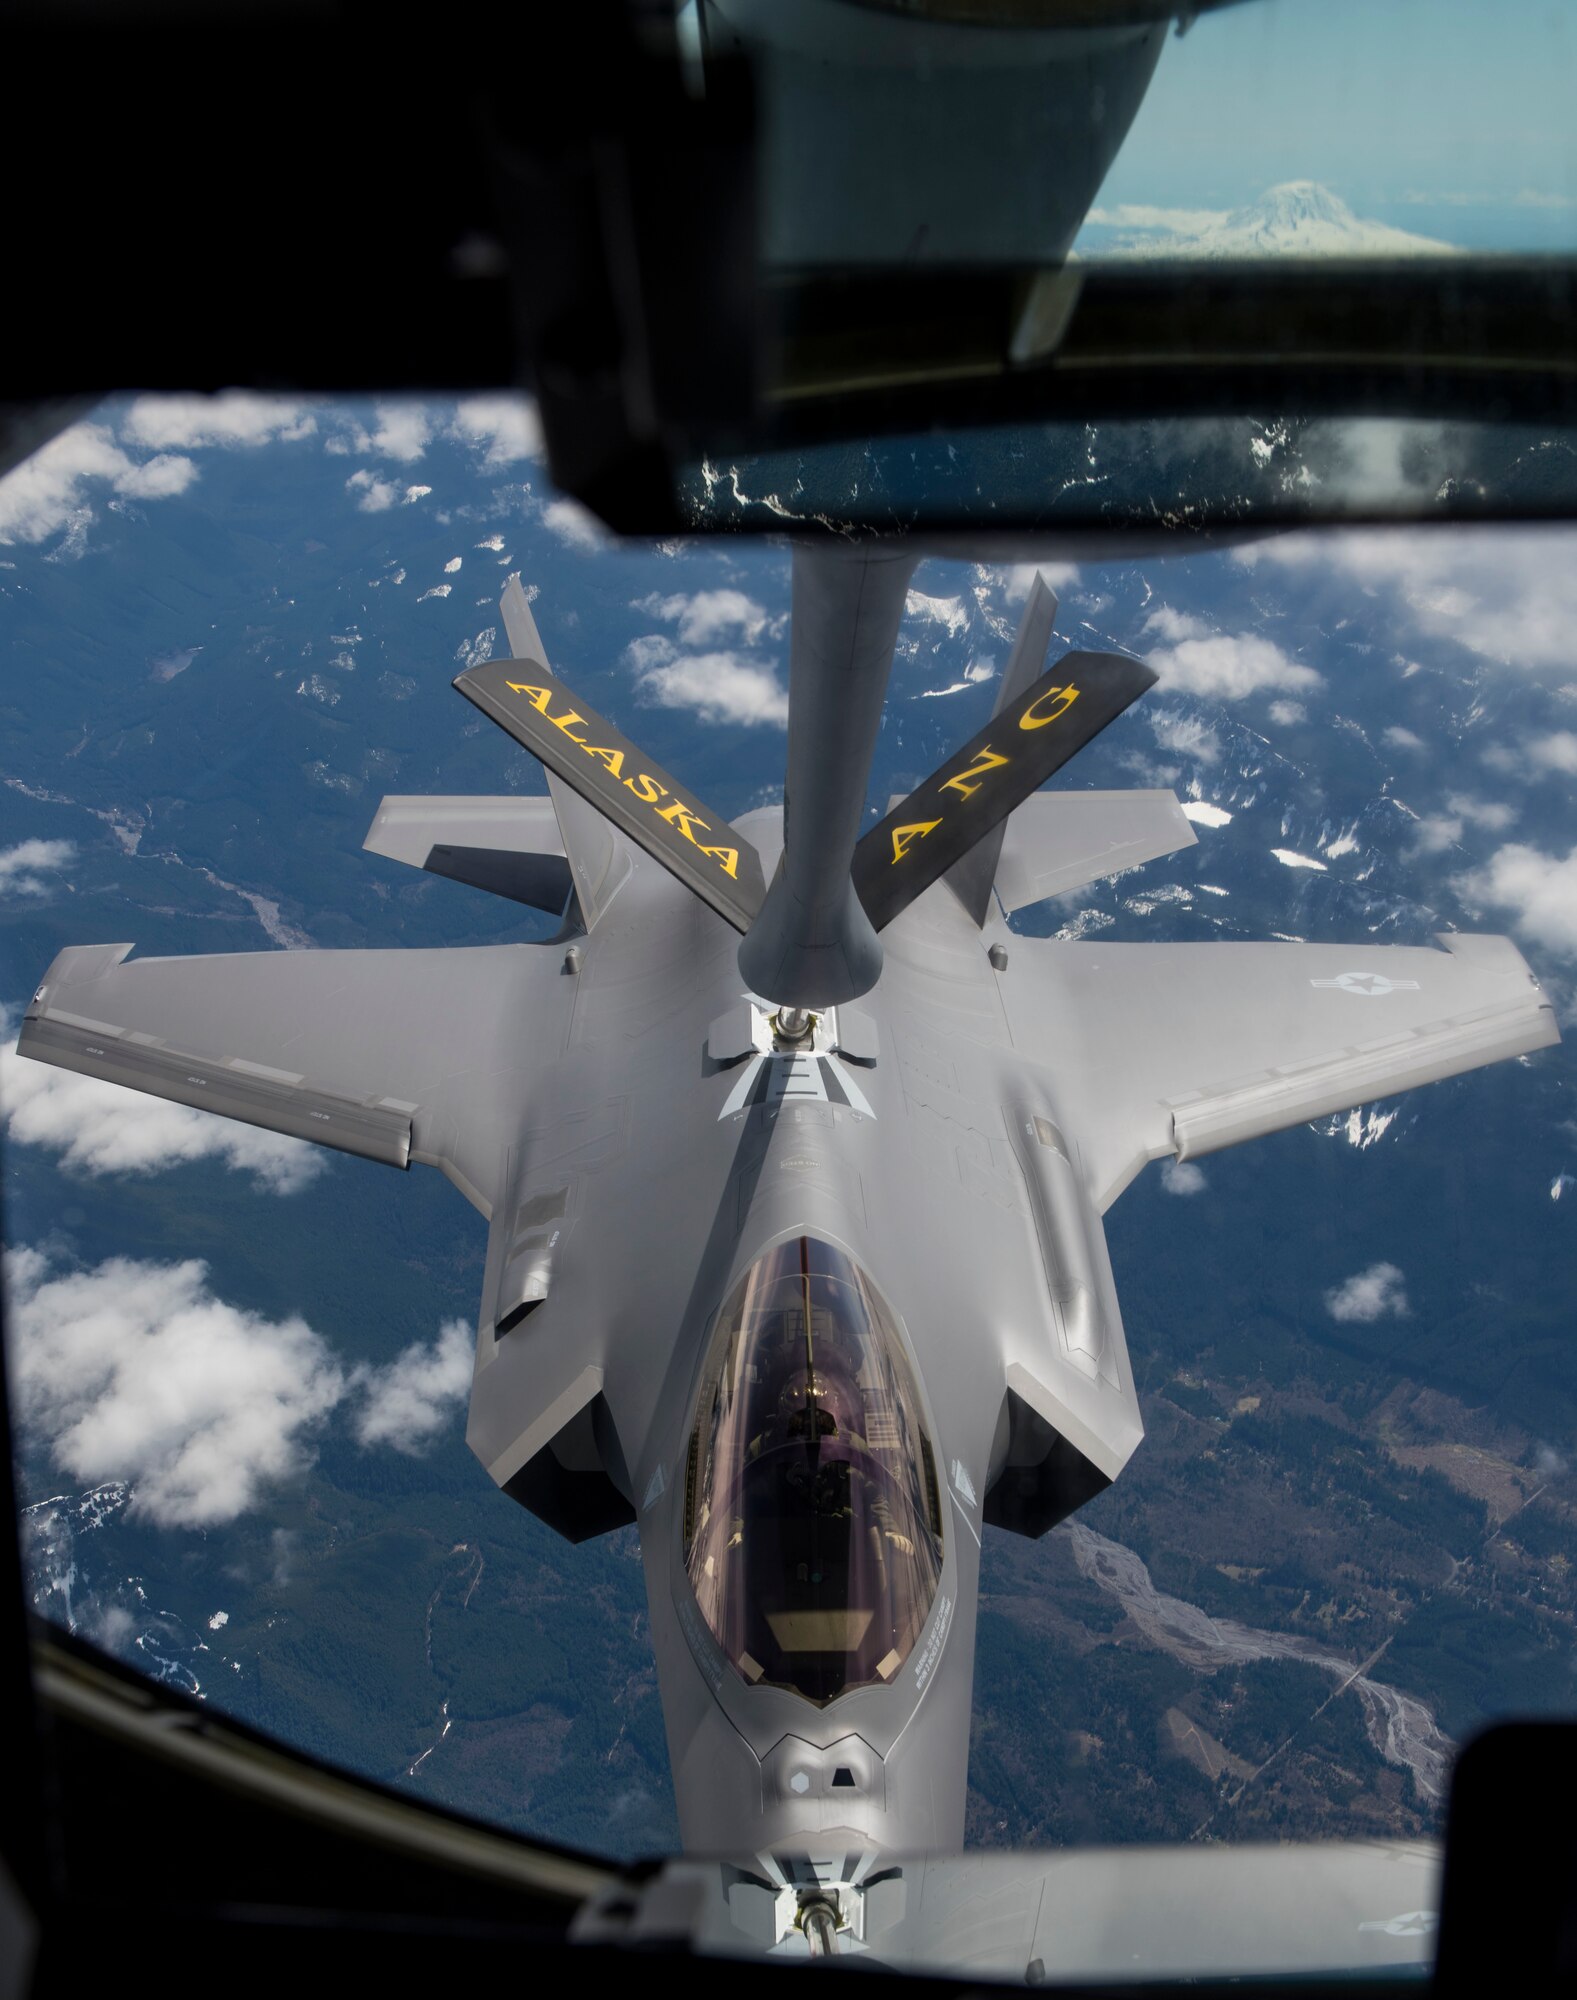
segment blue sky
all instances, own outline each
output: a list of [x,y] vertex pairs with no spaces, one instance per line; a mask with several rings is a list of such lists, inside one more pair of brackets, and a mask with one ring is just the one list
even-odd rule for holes
[[1099,198],[1101,203],[1227,208],[1251,201],[1272,184],[1300,178],[1323,182],[1362,215],[1473,247],[1571,249],[1577,239],[1577,10],[1554,0],[1254,0],[1197,21],[1184,37],[1170,37],[1149,95]]

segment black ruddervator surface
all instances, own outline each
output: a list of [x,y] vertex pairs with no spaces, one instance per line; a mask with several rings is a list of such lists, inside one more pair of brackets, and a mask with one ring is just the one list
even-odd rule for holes
[[1065,655],[862,838],[854,854],[853,877],[861,902],[878,932],[1153,684],[1159,676],[1140,661],[1123,655],[1077,651]]
[[[882,929],[1157,680],[1154,670],[1126,655],[1074,651],[1066,655],[907,797],[859,841],[852,866],[855,888],[876,931]],[[742,933],[748,932],[766,892],[762,865],[753,845],[537,661],[506,659],[473,666],[454,680],[454,687]]]
[[455,688],[665,867],[742,934],[748,930],[765,895],[764,875],[756,849],[619,731],[603,719],[537,661],[493,660],[469,669],[454,680]]

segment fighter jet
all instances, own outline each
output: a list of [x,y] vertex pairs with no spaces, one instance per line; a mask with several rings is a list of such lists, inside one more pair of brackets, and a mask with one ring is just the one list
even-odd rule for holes
[[1315,943],[1118,944],[1029,938],[1009,928],[1011,912],[1192,844],[1192,827],[1168,791],[1042,791],[1044,781],[1155,679],[1126,655],[1049,654],[1057,604],[1037,579],[987,728],[869,827],[866,788],[915,551],[829,541],[795,549],[785,804],[728,822],[558,680],[518,580],[502,600],[512,657],[468,668],[456,687],[546,764],[548,796],[385,798],[365,843],[372,851],[562,916],[549,941],[466,949],[307,951],[142,960],[120,942],[62,951],[32,998],[21,1054],[392,1164],[439,1167],[489,1223],[467,1440],[499,1487],[573,1541],[638,1523],[682,1835],[688,1850],[741,1854],[945,1852],[962,1846],[981,1540],[987,1526],[1039,1537],[1119,1476],[1143,1429],[1101,1217],[1151,1159],[1184,1159],[1558,1041],[1552,1006],[1509,940],[1449,933],[1427,949]]

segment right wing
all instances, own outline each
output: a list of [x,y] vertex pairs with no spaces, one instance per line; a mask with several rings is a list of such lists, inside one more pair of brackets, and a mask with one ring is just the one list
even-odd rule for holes
[[1559,1041],[1553,1010],[1516,947],[1503,937],[1442,933],[1441,949],[1312,943],[1102,944],[1014,938],[998,984],[1016,1050],[1054,1077],[1054,1091],[1098,1209],[1107,1208],[1147,1160],[1169,1154],[1187,1158]]
[[21,1055],[403,1168],[413,1162],[438,1165],[484,1215],[491,1215],[500,1163],[536,1071],[568,1021],[557,955],[529,945],[449,949],[284,951],[186,958],[129,959],[130,945],[71,947],[58,954],[30,1004],[17,1045]]

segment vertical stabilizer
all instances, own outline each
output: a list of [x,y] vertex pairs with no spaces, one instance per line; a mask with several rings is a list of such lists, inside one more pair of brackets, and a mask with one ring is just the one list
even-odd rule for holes
[[[583,920],[589,931],[631,869],[631,855],[625,839],[598,810],[549,770],[547,782]],[[518,574],[511,576],[501,598],[500,609],[513,658],[539,660],[544,667],[551,666]]]
[[[1059,600],[1037,571],[1032,584],[1015,642],[1000,682],[993,718],[1018,699],[1039,678],[1053,634]],[[1007,827],[1006,818],[955,863],[946,875],[949,883],[976,924],[984,926]]]

